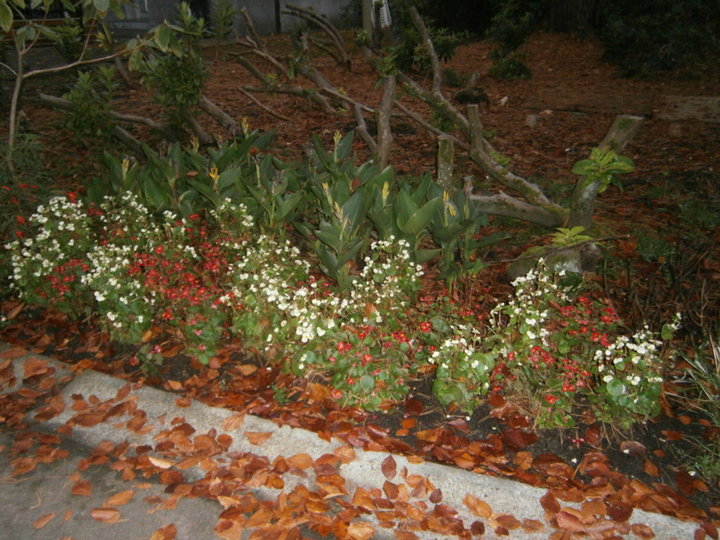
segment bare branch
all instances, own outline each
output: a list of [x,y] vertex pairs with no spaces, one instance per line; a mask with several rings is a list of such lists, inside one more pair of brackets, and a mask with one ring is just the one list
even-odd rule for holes
[[204,95],[201,95],[198,104],[202,110],[211,116],[225,128],[232,137],[237,137],[240,131],[235,120],[221,108]]
[[217,144],[217,142],[214,136],[206,132],[189,109],[183,109],[180,113],[183,119],[187,124],[198,139],[201,145],[206,146],[213,146]]
[[[119,121],[144,125],[165,135],[170,140],[175,140],[174,135],[170,135],[171,131],[168,126],[159,123],[149,118],[125,113],[120,113],[116,111],[110,111],[111,117]],[[60,97],[39,93],[39,99],[44,105],[63,110],[71,110],[75,108],[75,104],[71,101]]]
[[387,165],[389,160],[393,137],[390,122],[394,100],[396,85],[396,79],[394,75],[384,77],[384,90],[381,102],[376,114],[377,130],[377,139],[376,158],[378,162],[383,170]]
[[309,9],[289,4],[288,3],[282,13],[293,15],[303,19],[320,27],[329,37],[334,46],[335,52],[313,40],[316,44],[328,52],[336,61],[340,65],[350,70],[351,64],[342,36],[331,22],[326,18]]
[[433,82],[432,87],[433,93],[441,93],[442,75],[440,68],[440,63],[431,38],[427,29],[415,6],[411,6],[410,11],[410,15],[413,23],[420,33],[422,43],[425,48],[428,55],[430,57],[433,77]]
[[241,93],[242,93],[252,101],[259,107],[277,118],[284,121],[290,122],[291,120],[290,118],[280,114],[263,104],[248,92],[244,89],[240,87],[239,89]]
[[469,199],[473,201],[480,212],[511,217],[538,224],[550,227],[556,227],[562,225],[562,219],[559,219],[557,214],[553,213],[542,207],[534,205],[501,192],[501,193],[493,195],[487,195],[469,194]]
[[347,95],[340,92],[334,88],[324,88],[319,88],[319,92],[330,95],[338,100],[344,101],[348,104],[354,107],[360,107],[362,111],[372,114],[375,114],[375,110],[372,108],[366,105],[356,101]]
[[424,129],[437,136],[446,136],[450,137],[455,145],[465,150],[470,149],[469,145],[465,142],[450,134],[446,133],[439,129],[433,126],[418,114],[408,108],[399,101],[395,100],[394,105],[401,111]]
[[335,112],[334,110],[327,100],[315,89],[311,89],[299,87],[282,86],[264,87],[259,87],[243,86],[242,89],[249,92],[260,93],[277,93],[282,94],[295,95],[312,101],[319,105],[326,113],[331,114]]
[[366,122],[363,116],[362,109],[359,104],[354,107],[354,115],[356,119],[357,125],[356,131],[357,131],[368,147],[373,154],[376,154],[377,148],[377,143],[369,133],[368,131]]

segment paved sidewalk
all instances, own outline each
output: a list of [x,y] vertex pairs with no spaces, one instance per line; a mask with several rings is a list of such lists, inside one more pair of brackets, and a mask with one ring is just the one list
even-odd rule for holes
[[[191,401],[188,407],[173,394],[148,387],[132,388],[124,381],[89,370],[75,375],[62,363],[33,355],[17,356],[0,372],[3,395],[30,398],[44,380],[57,381],[57,392],[38,401],[39,408],[26,414],[30,431],[37,433],[35,440],[60,436],[60,445],[48,444],[44,454],[35,446],[25,454],[10,451],[14,440],[13,419],[1,410],[0,451],[0,532],[2,539],[96,539],[111,535],[119,539],[149,538],[218,539],[214,531],[224,507],[249,492],[259,501],[276,501],[281,492],[290,494],[300,486],[325,491],[327,501],[346,494],[349,502],[356,493],[386,493],[388,478],[408,496],[403,483],[417,485],[419,479],[437,489],[434,500],[429,492],[408,501],[423,509],[454,509],[466,528],[478,520],[485,524],[485,538],[545,539],[556,530],[546,522],[541,499],[547,490],[431,463],[412,463],[402,456],[393,456],[395,477],[389,469],[388,453],[350,449],[340,440],[325,441],[310,431],[282,426],[247,414],[242,419],[234,412]],[[320,474],[326,474],[317,467],[283,473],[281,486],[266,487],[270,481],[233,493],[222,493],[216,499],[173,495],[178,487],[207,479],[210,462],[200,458],[194,467],[168,441],[169,433],[177,434],[178,425],[194,431],[187,440],[212,446],[214,440],[223,443],[206,455],[214,466],[230,470],[233,463],[252,455],[273,460],[307,454],[317,463],[327,456],[342,456],[336,472],[345,482],[334,495]],[[636,510],[627,523],[648,525],[659,539],[690,539],[698,524]],[[395,538],[394,530],[377,520],[383,513],[375,509],[353,519],[355,538],[369,538],[366,531],[374,531],[371,538]],[[38,464],[28,473],[12,476],[22,458],[45,455],[55,447],[67,452],[67,456]],[[123,459],[137,459],[136,448],[147,465],[148,475],[122,480]],[[418,520],[397,524],[424,539],[444,538],[436,532],[418,530]],[[510,528],[507,536],[497,536],[495,527],[514,522],[511,517],[527,526]],[[482,502],[473,515],[465,501],[468,494]],[[249,538],[249,531],[225,531],[226,538]],[[319,537],[300,524],[303,538]],[[97,448],[115,448],[109,459]],[[0,366],[4,364],[1,353],[9,347],[0,345]],[[529,523],[542,528],[530,534]],[[98,423],[92,415],[101,413],[104,419]],[[563,507],[572,505],[559,501]]]

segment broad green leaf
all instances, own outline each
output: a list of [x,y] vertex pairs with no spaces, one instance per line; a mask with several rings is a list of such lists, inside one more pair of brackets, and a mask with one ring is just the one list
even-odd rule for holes
[[615,398],[619,398],[621,396],[625,393],[625,387],[623,383],[618,379],[614,379],[607,383],[606,386],[607,390],[610,395]]
[[432,259],[440,254],[442,250],[440,249],[424,249],[422,250],[417,250],[414,254],[413,259],[416,263],[421,264],[427,261]]
[[297,192],[290,195],[284,199],[280,205],[276,214],[276,221],[287,221],[287,217],[298,207],[303,198],[303,193]]
[[404,224],[398,223],[399,228],[403,233],[408,234],[417,235],[424,229],[428,227],[432,219],[439,210],[442,205],[442,201],[439,197],[430,200],[426,203],[410,216],[410,217]]
[[342,246],[342,241],[340,237],[340,232],[336,226],[324,221],[319,224],[319,229],[315,231],[315,235],[320,241],[334,250],[334,251],[339,252]]
[[12,26],[13,22],[13,14],[11,8],[6,4],[0,4],[0,29],[4,32],[8,32]]
[[361,221],[365,216],[364,197],[362,192],[358,191],[349,198],[342,207],[343,215],[349,221],[347,233],[350,233],[358,227]]
[[584,159],[575,163],[575,164],[572,168],[571,172],[574,174],[585,176],[595,171],[596,167],[595,162],[589,159]]
[[105,14],[109,8],[110,4],[110,0],[93,0],[93,4],[96,10],[100,13]]
[[169,48],[170,41],[172,36],[172,32],[167,25],[162,25],[157,28],[154,40],[159,49],[163,52],[167,52]]
[[370,375],[363,375],[358,382],[359,386],[366,392],[370,392],[375,386],[375,382],[374,378]]
[[395,200],[395,219],[398,227],[402,229],[401,225],[408,221],[413,214],[417,211],[418,205],[413,200],[407,190],[401,188]]

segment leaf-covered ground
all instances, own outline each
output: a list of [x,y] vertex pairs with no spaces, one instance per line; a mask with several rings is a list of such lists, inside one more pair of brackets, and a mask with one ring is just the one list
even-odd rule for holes
[[[595,43],[568,36],[537,35],[520,49],[534,76],[528,81],[499,81],[486,76],[491,45],[481,42],[460,47],[449,66],[462,76],[478,71],[480,85],[489,98],[481,116],[496,148],[511,160],[510,168],[542,184],[555,197],[568,196],[574,180],[569,168],[601,140],[617,113],[645,114],[646,120],[625,153],[635,160],[636,172],[623,179],[623,189],[611,188],[600,197],[597,218],[599,236],[613,238],[604,244],[606,256],[593,278],[619,306],[629,324],[645,321],[656,327],[677,311],[683,312],[685,323],[684,349],[717,318],[720,295],[720,175],[720,124],[710,111],[704,119],[671,107],[677,96],[714,96],[720,83],[717,72],[694,72],[690,78],[659,78],[643,81],[619,79]],[[700,411],[690,409],[667,397],[662,417],[623,435],[589,424],[561,434],[531,431],[532,419],[519,415],[498,396],[468,418],[443,409],[433,400],[426,380],[417,380],[410,399],[385,415],[337,408],[322,381],[296,381],[243,350],[241,343],[228,343],[208,370],[182,356],[171,336],[154,336],[164,351],[165,365],[146,381],[187,397],[343,438],[354,446],[413,454],[482,473],[499,475],[542,486],[560,488],[577,500],[598,492],[607,495],[619,520],[629,505],[692,519],[720,518],[719,487],[691,475],[684,463],[694,444],[719,436]],[[300,156],[313,132],[329,142],[335,130],[346,131],[354,126],[350,113],[329,117],[298,97],[260,95],[256,98],[287,120],[278,120],[236,89],[253,81],[232,55],[240,51],[233,46],[205,51],[211,73],[206,93],[236,118],[247,118],[253,128],[276,129],[281,156]],[[116,347],[92,326],[71,322],[54,313],[38,313],[8,301],[2,311],[10,320],[0,338],[72,362],[132,379],[147,376],[132,366],[133,349]],[[495,219],[491,227],[512,227],[516,238],[483,254],[489,267],[457,289],[458,299],[480,310],[488,310],[511,290],[505,272],[506,262],[546,232]],[[25,103],[30,127],[41,135],[48,148],[48,161],[57,171],[58,189],[70,189],[82,182],[93,149],[79,149],[57,123],[57,115],[35,106],[32,94]],[[407,119],[399,118],[391,160],[400,174],[417,174],[434,170],[435,142]],[[380,100],[373,73],[358,54],[354,56],[352,71],[345,72],[323,57],[314,61],[335,84],[357,100],[375,106]],[[151,114],[154,108],[140,90],[122,93],[121,108]],[[456,171],[482,179],[484,174],[459,157]],[[443,284],[427,281],[429,293],[441,292]],[[677,385],[667,384],[668,397],[680,390]],[[360,159],[367,158],[367,151],[357,142]]]

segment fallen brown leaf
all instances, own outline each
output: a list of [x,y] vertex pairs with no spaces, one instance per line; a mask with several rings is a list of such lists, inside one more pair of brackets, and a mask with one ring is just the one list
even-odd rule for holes
[[100,508],[96,508],[91,511],[91,517],[96,520],[106,523],[114,523],[120,520],[120,513],[117,509],[111,508],[102,507]]
[[312,466],[313,460],[311,456],[305,453],[299,453],[287,459],[288,465],[294,468],[303,470],[308,468]]
[[245,432],[245,435],[249,442],[254,445],[261,445],[267,441],[273,434],[272,432]]
[[243,365],[234,366],[233,369],[237,371],[244,376],[248,376],[256,372],[258,368],[254,365],[250,364],[241,364]]
[[120,506],[124,505],[131,501],[134,495],[134,490],[124,490],[113,495],[106,500],[103,506],[107,507],[111,507]]
[[473,514],[477,516],[485,519],[489,519],[493,514],[492,509],[488,503],[481,499],[471,494],[466,494],[463,500],[464,503]]
[[175,524],[168,524],[153,532],[151,536],[150,540],[173,540],[176,536],[177,532]]
[[647,448],[641,442],[631,440],[627,440],[620,443],[620,450],[624,453],[628,455],[635,456],[643,456],[647,453]]
[[236,413],[224,419],[221,424],[222,431],[228,432],[233,431],[237,429],[244,423],[245,415],[240,413]]
[[356,522],[348,525],[347,532],[348,537],[354,540],[369,540],[375,533],[375,529],[370,523],[364,522]]
[[643,465],[643,469],[645,473],[652,477],[657,478],[661,475],[658,467],[653,462],[648,459],[645,459]]
[[395,460],[392,455],[388,455],[383,461],[381,465],[381,470],[383,474],[388,480],[392,480],[395,476],[397,471],[397,465]]
[[40,529],[44,527],[56,516],[56,512],[52,512],[45,515],[35,520],[32,524],[33,528]]
[[154,456],[148,456],[148,460],[156,467],[163,469],[168,469],[174,465],[174,462],[167,459]]
[[79,480],[72,486],[71,491],[71,495],[86,496],[90,496],[92,493],[92,486],[89,481],[85,480]]
[[48,369],[47,361],[45,359],[33,356],[24,361],[23,379],[27,379],[33,376],[42,374],[47,373]]

